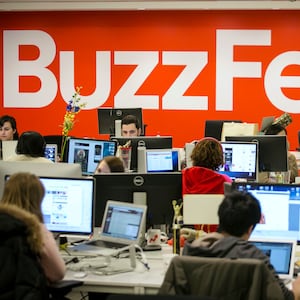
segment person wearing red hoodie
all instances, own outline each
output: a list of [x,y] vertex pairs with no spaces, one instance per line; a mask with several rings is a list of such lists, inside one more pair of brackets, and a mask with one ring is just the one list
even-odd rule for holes
[[[182,194],[224,194],[224,182],[233,182],[227,175],[218,173],[219,168],[223,165],[224,161],[222,145],[219,141],[211,137],[207,137],[200,140],[195,146],[191,154],[192,167],[186,168],[182,170]],[[212,225],[207,227],[207,231],[214,231],[217,229],[217,225]]]

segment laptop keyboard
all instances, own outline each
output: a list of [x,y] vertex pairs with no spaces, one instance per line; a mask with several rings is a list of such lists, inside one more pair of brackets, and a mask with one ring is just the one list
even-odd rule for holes
[[89,241],[89,245],[97,246],[100,247],[116,249],[122,248],[126,246],[128,246],[120,243],[105,241],[99,240],[95,240],[90,242]]

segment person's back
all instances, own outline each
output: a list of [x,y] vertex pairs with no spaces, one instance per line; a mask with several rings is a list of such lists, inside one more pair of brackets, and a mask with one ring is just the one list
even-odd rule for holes
[[[192,241],[187,241],[183,250],[183,255],[187,255],[204,257],[235,258],[253,258],[263,260],[270,271],[270,282],[276,280],[280,287],[285,299],[294,299],[292,291],[288,290],[282,281],[277,275],[274,268],[271,264],[268,256],[266,255],[252,244],[248,242],[250,236],[257,223],[259,223],[261,218],[261,209],[258,200],[250,194],[237,191],[226,194],[218,209],[219,225],[218,232],[208,234]],[[183,233],[185,236],[190,229],[183,229]]]
[[40,133],[33,131],[26,131],[21,134],[17,144],[16,151],[16,155],[12,156],[6,160],[9,161],[25,161],[38,162],[53,163],[51,160],[44,157],[46,143],[43,137]]
[[40,300],[48,298],[47,287],[47,281],[43,270],[38,259],[42,250],[42,241],[38,219],[34,215],[19,208],[14,205],[4,204],[0,204],[0,233],[1,237],[0,250],[0,262],[1,266],[0,285],[0,299],[12,299],[25,300],[29,299]]
[[217,172],[219,167],[223,165],[223,150],[220,142],[213,138],[208,137],[200,140],[195,146],[191,154],[191,158],[193,166],[182,170],[182,194],[224,194],[224,182],[231,182],[231,180],[228,176],[221,174]]

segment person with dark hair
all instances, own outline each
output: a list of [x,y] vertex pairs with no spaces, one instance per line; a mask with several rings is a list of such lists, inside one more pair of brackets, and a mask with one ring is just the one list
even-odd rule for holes
[[[298,175],[298,170],[297,161],[295,155],[290,152],[289,149],[289,143],[287,140],[288,148],[288,153],[287,151],[288,159],[288,163],[289,179],[289,183],[294,183],[295,181],[295,177],[299,176]],[[264,132],[265,135],[280,135],[287,136],[287,132],[286,127],[285,127],[279,123],[275,123],[266,128]],[[276,176],[271,176],[271,174],[267,172],[260,172],[259,175],[258,181],[261,182],[272,182],[275,180]]]
[[137,117],[133,115],[126,115],[121,121],[121,135],[126,137],[139,136],[141,135],[141,126]]
[[0,140],[4,141],[11,140],[18,140],[19,136],[18,134],[16,121],[14,117],[8,115],[4,115],[0,117]]
[[120,158],[116,156],[106,156],[100,161],[95,170],[94,174],[111,173],[121,172],[125,172],[124,164],[121,158]]
[[[183,251],[183,255],[206,257],[235,258],[247,258],[260,259],[264,261],[271,273],[271,280],[277,282],[285,299],[300,299],[295,297],[293,292],[286,287],[283,281],[279,278],[270,262],[270,258],[248,240],[257,223],[259,223],[261,218],[261,208],[258,200],[249,193],[239,191],[235,191],[230,193],[226,194],[218,209],[219,227],[218,232],[210,233],[192,241],[186,241]],[[295,294],[299,294],[296,290],[299,290],[298,285],[300,285],[300,278],[294,281],[295,288]],[[191,229],[183,228],[181,234],[187,234]],[[193,236],[191,233],[189,236]]]
[[191,158],[193,166],[182,170],[182,194],[224,194],[224,183],[233,181],[226,175],[218,173],[219,167],[223,165],[224,160],[223,155],[223,151],[222,146],[219,141],[211,137],[207,137],[200,140],[195,146],[191,154]]
[[44,155],[46,143],[43,136],[39,133],[35,131],[26,131],[21,134],[18,141],[16,148],[16,155],[12,156],[7,159],[9,161],[28,161],[37,162],[54,163],[49,159],[45,158]]

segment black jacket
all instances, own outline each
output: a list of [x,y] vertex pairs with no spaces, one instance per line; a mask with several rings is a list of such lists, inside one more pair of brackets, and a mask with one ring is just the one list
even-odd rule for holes
[[295,298],[293,292],[287,289],[285,285],[275,272],[274,267],[270,263],[269,257],[266,256],[262,251],[252,244],[247,241],[241,239],[233,236],[225,237],[221,234],[217,233],[212,233],[200,238],[195,240],[191,243],[186,242],[183,251],[183,255],[199,256],[204,257],[236,258],[253,258],[263,260],[272,274],[275,279],[278,283],[286,300],[291,300]]
[[0,205],[0,282],[0,300],[33,300],[48,299],[47,286],[46,278],[42,269],[39,263],[39,254],[42,248],[42,241],[40,231],[40,225],[38,219],[33,215],[12,205]]

